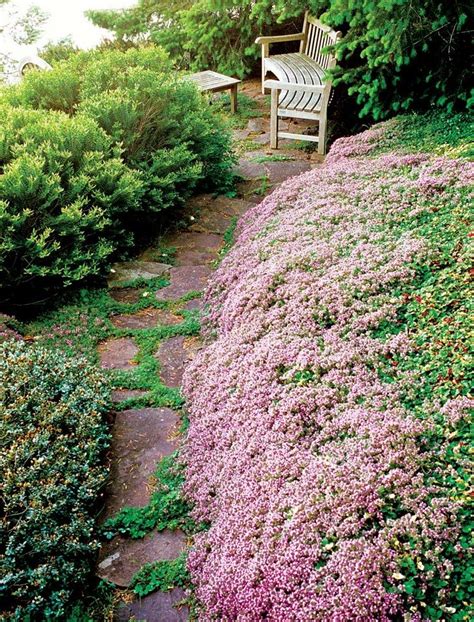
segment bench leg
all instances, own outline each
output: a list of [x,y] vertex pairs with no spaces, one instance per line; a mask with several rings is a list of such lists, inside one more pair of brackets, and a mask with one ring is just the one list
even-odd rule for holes
[[236,114],[238,105],[237,100],[238,88],[236,83],[231,89],[231,113]]
[[270,134],[270,145],[272,149],[278,149],[278,99],[279,93],[278,89],[271,89],[271,111]]
[[265,95],[265,90],[264,84],[266,72],[265,65],[265,58],[268,57],[269,53],[269,44],[263,44],[262,47],[262,94]]
[[318,153],[324,155],[326,152],[326,138],[327,124],[327,120],[326,116],[320,117],[319,124],[318,149]]

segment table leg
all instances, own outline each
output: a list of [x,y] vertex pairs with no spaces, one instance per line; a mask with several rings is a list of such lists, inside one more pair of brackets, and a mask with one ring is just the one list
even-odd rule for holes
[[237,101],[238,85],[236,84],[232,86],[231,91],[231,112],[236,114],[237,110]]

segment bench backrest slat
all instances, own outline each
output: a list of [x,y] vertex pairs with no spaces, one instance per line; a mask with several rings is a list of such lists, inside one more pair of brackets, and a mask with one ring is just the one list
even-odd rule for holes
[[336,65],[336,57],[332,54],[322,53],[323,49],[337,42],[341,35],[341,33],[335,31],[323,24],[317,19],[306,12],[305,16],[303,30],[305,36],[300,48],[300,51],[306,54],[320,65],[324,70],[332,68]]

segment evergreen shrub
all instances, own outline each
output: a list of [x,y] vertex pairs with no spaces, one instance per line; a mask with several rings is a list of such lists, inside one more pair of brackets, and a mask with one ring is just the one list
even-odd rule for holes
[[155,230],[195,192],[211,189],[227,190],[232,183],[232,164],[230,133],[194,85],[172,70],[167,54],[157,47],[122,50],[115,49],[76,53],[47,72],[30,72],[20,85],[0,91],[0,266],[1,298],[20,304],[41,299],[60,288],[88,278],[105,275],[112,260],[128,251],[143,234]]
[[104,454],[109,442],[108,427],[103,417],[109,401],[109,391],[101,373],[81,358],[68,358],[59,353],[22,342],[9,341],[0,345],[0,436],[1,440],[0,463],[0,564],[2,579],[0,586],[0,608],[12,620],[67,620],[68,603],[74,593],[80,591],[87,579],[98,547],[95,524],[98,497],[105,481]]
[[0,299],[18,304],[37,300],[59,288],[77,283],[87,277],[102,275],[117,249],[130,246],[132,239],[124,227],[124,219],[128,213],[136,211],[143,191],[140,174],[125,165],[112,141],[90,117],[69,117],[63,113],[42,110],[36,111],[0,105]]

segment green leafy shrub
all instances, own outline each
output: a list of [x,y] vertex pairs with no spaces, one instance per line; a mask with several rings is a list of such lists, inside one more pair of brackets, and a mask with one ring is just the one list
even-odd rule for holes
[[136,210],[143,192],[140,175],[127,167],[119,156],[110,139],[91,118],[83,117],[70,118],[58,112],[17,109],[0,105],[0,298],[18,303],[38,299],[55,289],[73,284],[87,277],[102,275],[116,249],[130,246],[132,239],[123,226],[127,214]]
[[68,59],[73,55],[78,53],[81,50],[75,44],[70,36],[60,39],[59,41],[47,43],[39,52],[39,56],[51,65],[55,65],[57,62]]
[[218,188],[225,191],[232,183],[231,135],[195,86],[173,72],[167,54],[157,47],[124,50],[111,50],[76,53],[47,72],[30,72],[19,86],[2,89],[0,105],[0,270],[1,286],[17,304],[61,287],[73,284],[88,277],[102,275],[113,257],[129,249],[143,233],[148,234],[198,190]]
[[317,14],[322,14],[322,19],[334,28],[343,30],[346,34],[336,49],[341,62],[336,72],[336,83],[341,82],[348,86],[350,94],[355,97],[361,115],[378,119],[406,110],[435,106],[451,112],[455,107],[472,107],[474,103],[474,91],[471,86],[473,5],[466,0],[454,2],[450,0],[357,0],[311,0],[310,5]]
[[[197,187],[226,187],[230,182],[230,171],[233,161],[230,155],[230,134],[220,117],[211,109],[194,84],[184,81],[182,76],[174,71],[166,53],[160,48],[149,46],[121,51],[116,49],[79,53],[56,65],[53,70],[46,73],[31,72],[20,85],[4,92],[4,96],[12,105],[59,110],[71,115],[75,114],[93,118],[122,149],[124,159],[128,164],[150,173],[149,185],[156,185],[156,171],[165,178],[159,183],[163,188],[170,187],[170,197],[163,195],[164,205],[160,204],[159,197],[152,197],[143,207],[144,215],[150,207],[156,212],[173,204],[178,196],[182,203]],[[166,178],[169,170],[172,177]]]
[[104,417],[109,401],[109,392],[102,375],[83,359],[68,358],[57,352],[19,342],[10,341],[0,345],[0,427],[1,449],[0,455],[1,521],[0,541],[2,582],[0,588],[0,607],[15,620],[38,620],[65,619],[69,601],[75,592],[79,592],[90,572],[94,557],[99,545],[95,530],[96,504],[106,477],[103,458],[110,439]]
[[[93,117],[113,139],[121,144],[125,161],[143,173],[147,191],[142,207],[144,215],[163,210],[173,205],[182,203],[197,189],[217,188],[226,190],[231,181],[230,133],[220,119],[207,104],[193,84],[182,80],[181,76],[170,78],[169,73],[159,73],[155,70],[137,66],[124,69],[109,86],[102,81],[103,59],[89,65],[87,78],[83,85],[83,98],[77,107],[77,113]],[[126,57],[138,51],[132,50],[126,53],[115,52],[106,54],[111,57]]]
[[255,36],[262,34],[296,31],[301,28],[301,14],[308,9],[336,30],[342,30],[346,35],[337,47],[340,64],[335,82],[346,86],[356,102],[361,115],[378,119],[397,112],[434,106],[451,110],[456,106],[465,107],[474,105],[474,93],[471,88],[473,6],[468,0],[328,0],[242,0],[202,0],[181,2],[178,9],[167,0],[140,0],[137,5],[124,11],[91,11],[87,14],[95,24],[112,30],[120,41],[149,39],[163,46],[180,62],[194,69],[214,69],[243,76],[257,70],[260,48],[254,44]]

